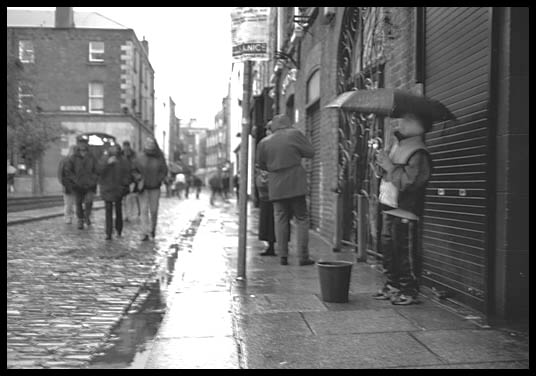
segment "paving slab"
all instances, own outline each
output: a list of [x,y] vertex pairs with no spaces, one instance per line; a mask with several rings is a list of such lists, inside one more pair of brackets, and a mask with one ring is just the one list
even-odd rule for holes
[[423,311],[422,306],[417,305],[415,306],[409,306],[401,308],[397,307],[396,309],[399,314],[406,318],[420,328],[426,330],[451,329],[478,329],[478,326],[472,321],[464,319],[458,315],[457,315],[442,308],[429,306]]
[[256,313],[283,312],[323,311],[327,309],[315,295],[298,295],[262,294],[259,295],[251,295],[241,296],[237,295],[233,296],[233,307],[234,312],[247,314]]
[[406,333],[382,333],[350,335],[302,336],[287,336],[282,338],[278,333],[265,332],[264,335],[246,338],[241,345],[243,361],[246,368],[290,368],[294,369],[335,368],[339,369],[346,368],[377,368],[426,365],[441,365],[442,361],[417,341]]
[[377,332],[390,332],[418,330],[418,327],[402,316],[393,309],[386,308],[384,309],[374,309],[354,311],[339,311],[317,312],[304,312],[304,318],[314,333],[318,335],[345,334],[370,333]]
[[262,336],[266,333],[271,333],[274,337],[276,333],[282,338],[288,336],[299,336],[313,335],[313,333],[303,318],[303,314],[296,312],[278,312],[274,313],[252,314],[241,314],[236,316],[236,334],[239,339],[243,339],[250,337]]
[[496,330],[476,330],[465,329],[461,330],[441,330],[425,331],[412,333],[419,341],[429,349],[450,363],[485,362],[500,361],[525,360],[529,360],[529,351],[528,342],[519,339]]

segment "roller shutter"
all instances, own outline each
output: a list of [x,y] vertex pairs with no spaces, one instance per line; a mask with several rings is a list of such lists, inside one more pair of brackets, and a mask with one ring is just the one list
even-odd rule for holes
[[316,229],[320,227],[320,191],[321,169],[320,146],[321,148],[320,129],[320,110],[319,103],[318,101],[307,109],[306,128],[307,126],[307,135],[313,146],[315,153],[308,170],[309,179],[309,202],[310,224],[311,228]]
[[488,154],[488,114],[490,54],[489,8],[465,7],[426,7],[425,22],[425,94],[441,101],[449,107],[458,118],[458,122],[435,123],[433,130],[426,137],[432,155],[434,169],[427,190],[422,232],[422,272],[423,282],[463,303],[481,311],[485,311],[486,275],[486,246],[488,209],[486,203],[488,178],[487,174]]

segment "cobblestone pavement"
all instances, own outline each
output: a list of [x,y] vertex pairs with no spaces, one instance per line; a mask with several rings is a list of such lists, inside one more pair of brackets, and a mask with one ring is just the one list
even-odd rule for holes
[[139,220],[125,223],[122,237],[107,242],[104,238],[104,210],[94,211],[94,224],[88,229],[78,230],[75,225],[64,224],[62,216],[7,227],[7,368],[85,368],[104,345],[114,326],[117,325],[144,285],[156,278],[158,266],[155,260],[162,259],[185,228],[208,204],[208,198],[205,194],[200,200],[179,200],[175,198],[162,198],[155,241],[141,242],[139,232]]

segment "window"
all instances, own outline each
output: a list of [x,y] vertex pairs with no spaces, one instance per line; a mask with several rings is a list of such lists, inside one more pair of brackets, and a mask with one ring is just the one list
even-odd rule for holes
[[34,63],[34,51],[33,42],[31,41],[26,40],[22,40],[20,41],[19,42],[19,60],[23,63]]
[[134,51],[134,72],[136,72],[138,71],[139,63],[139,57],[137,48],[135,48]]
[[314,102],[320,98],[320,70],[316,70],[311,76],[308,81],[307,84],[306,101],[307,105],[314,103]]
[[27,112],[31,112],[31,110],[33,99],[33,92],[32,87],[29,83],[21,82],[18,87],[18,106],[20,110]]
[[90,42],[89,45],[89,61],[92,62],[103,62],[104,60],[104,42]]
[[89,112],[96,113],[104,113],[104,101],[103,84],[101,83],[93,82],[89,84]]

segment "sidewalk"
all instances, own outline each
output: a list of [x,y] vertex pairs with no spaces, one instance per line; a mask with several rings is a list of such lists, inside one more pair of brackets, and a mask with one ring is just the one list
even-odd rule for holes
[[[454,313],[425,296],[420,305],[394,306],[388,302],[375,300],[370,297],[380,283],[380,273],[369,263],[354,263],[348,303],[326,303],[321,300],[317,266],[298,266],[293,244],[290,251],[289,266],[279,266],[279,257],[259,257],[265,245],[257,239],[258,209],[249,207],[248,224],[246,281],[237,281],[238,212],[234,203],[207,210],[194,240],[191,253],[181,254],[176,263],[174,277],[169,288],[170,304],[144,368],[472,368],[529,368],[529,335],[484,326]],[[355,261],[355,254],[350,251],[335,253],[319,237],[312,235],[310,239],[311,256],[316,259]]]
[[[7,212],[7,226],[28,222],[33,221],[56,217],[64,215],[64,209],[62,205],[46,208],[42,208],[31,210],[26,210],[15,212]],[[98,210],[104,208],[104,200],[96,200],[93,204],[93,210]]]

